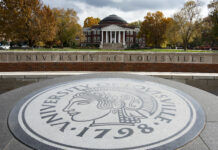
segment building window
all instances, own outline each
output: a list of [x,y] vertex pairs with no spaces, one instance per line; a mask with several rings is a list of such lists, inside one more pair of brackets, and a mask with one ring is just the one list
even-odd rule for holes
[[97,41],[100,42],[100,37],[97,37]]
[[133,38],[131,36],[130,40],[131,44],[133,42]]
[[140,42],[139,41],[137,37],[136,39],[136,43]]
[[126,36],[130,35],[129,34],[129,32],[126,32]]
[[130,31],[130,35],[133,35],[133,31]]

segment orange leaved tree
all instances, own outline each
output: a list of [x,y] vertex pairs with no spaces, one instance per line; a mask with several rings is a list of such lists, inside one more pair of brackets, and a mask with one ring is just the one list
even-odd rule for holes
[[144,20],[141,25],[139,36],[142,38],[144,38],[148,46],[149,45],[155,47],[161,47],[161,45],[165,42],[166,38],[166,32],[168,24],[170,23],[172,19],[164,17],[163,13],[159,11],[158,11],[154,13],[147,13],[147,16],[145,16]]
[[100,21],[100,19],[99,18],[87,17],[84,22],[84,27],[92,27],[94,25],[98,25]]
[[7,39],[28,41],[30,47],[34,46],[37,42],[47,39],[49,41],[53,40],[55,36],[55,21],[54,16],[50,8],[46,6],[39,0],[29,1],[31,0],[1,0],[0,3],[0,13],[1,13],[0,17],[1,31]]

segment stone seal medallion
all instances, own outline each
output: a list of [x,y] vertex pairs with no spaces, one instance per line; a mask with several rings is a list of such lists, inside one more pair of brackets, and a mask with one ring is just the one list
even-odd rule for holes
[[51,149],[55,150],[64,149],[100,149],[98,150],[109,149],[113,150],[117,149],[121,150],[132,149],[175,149],[180,147],[192,140],[197,136],[204,127],[205,117],[202,109],[198,103],[190,96],[178,90],[168,86],[149,81],[126,78],[92,78],[88,79],[82,79],[51,86],[31,94],[19,102],[10,113],[8,121],[10,130],[20,141],[33,148],[46,150]]

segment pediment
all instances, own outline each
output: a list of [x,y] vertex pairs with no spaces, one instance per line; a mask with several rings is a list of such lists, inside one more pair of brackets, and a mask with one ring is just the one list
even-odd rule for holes
[[[102,28],[102,31],[126,31],[127,29],[128,28],[119,27],[121,26],[116,25],[112,24],[114,25],[110,25]],[[128,29],[128,30],[129,30],[130,29]]]

